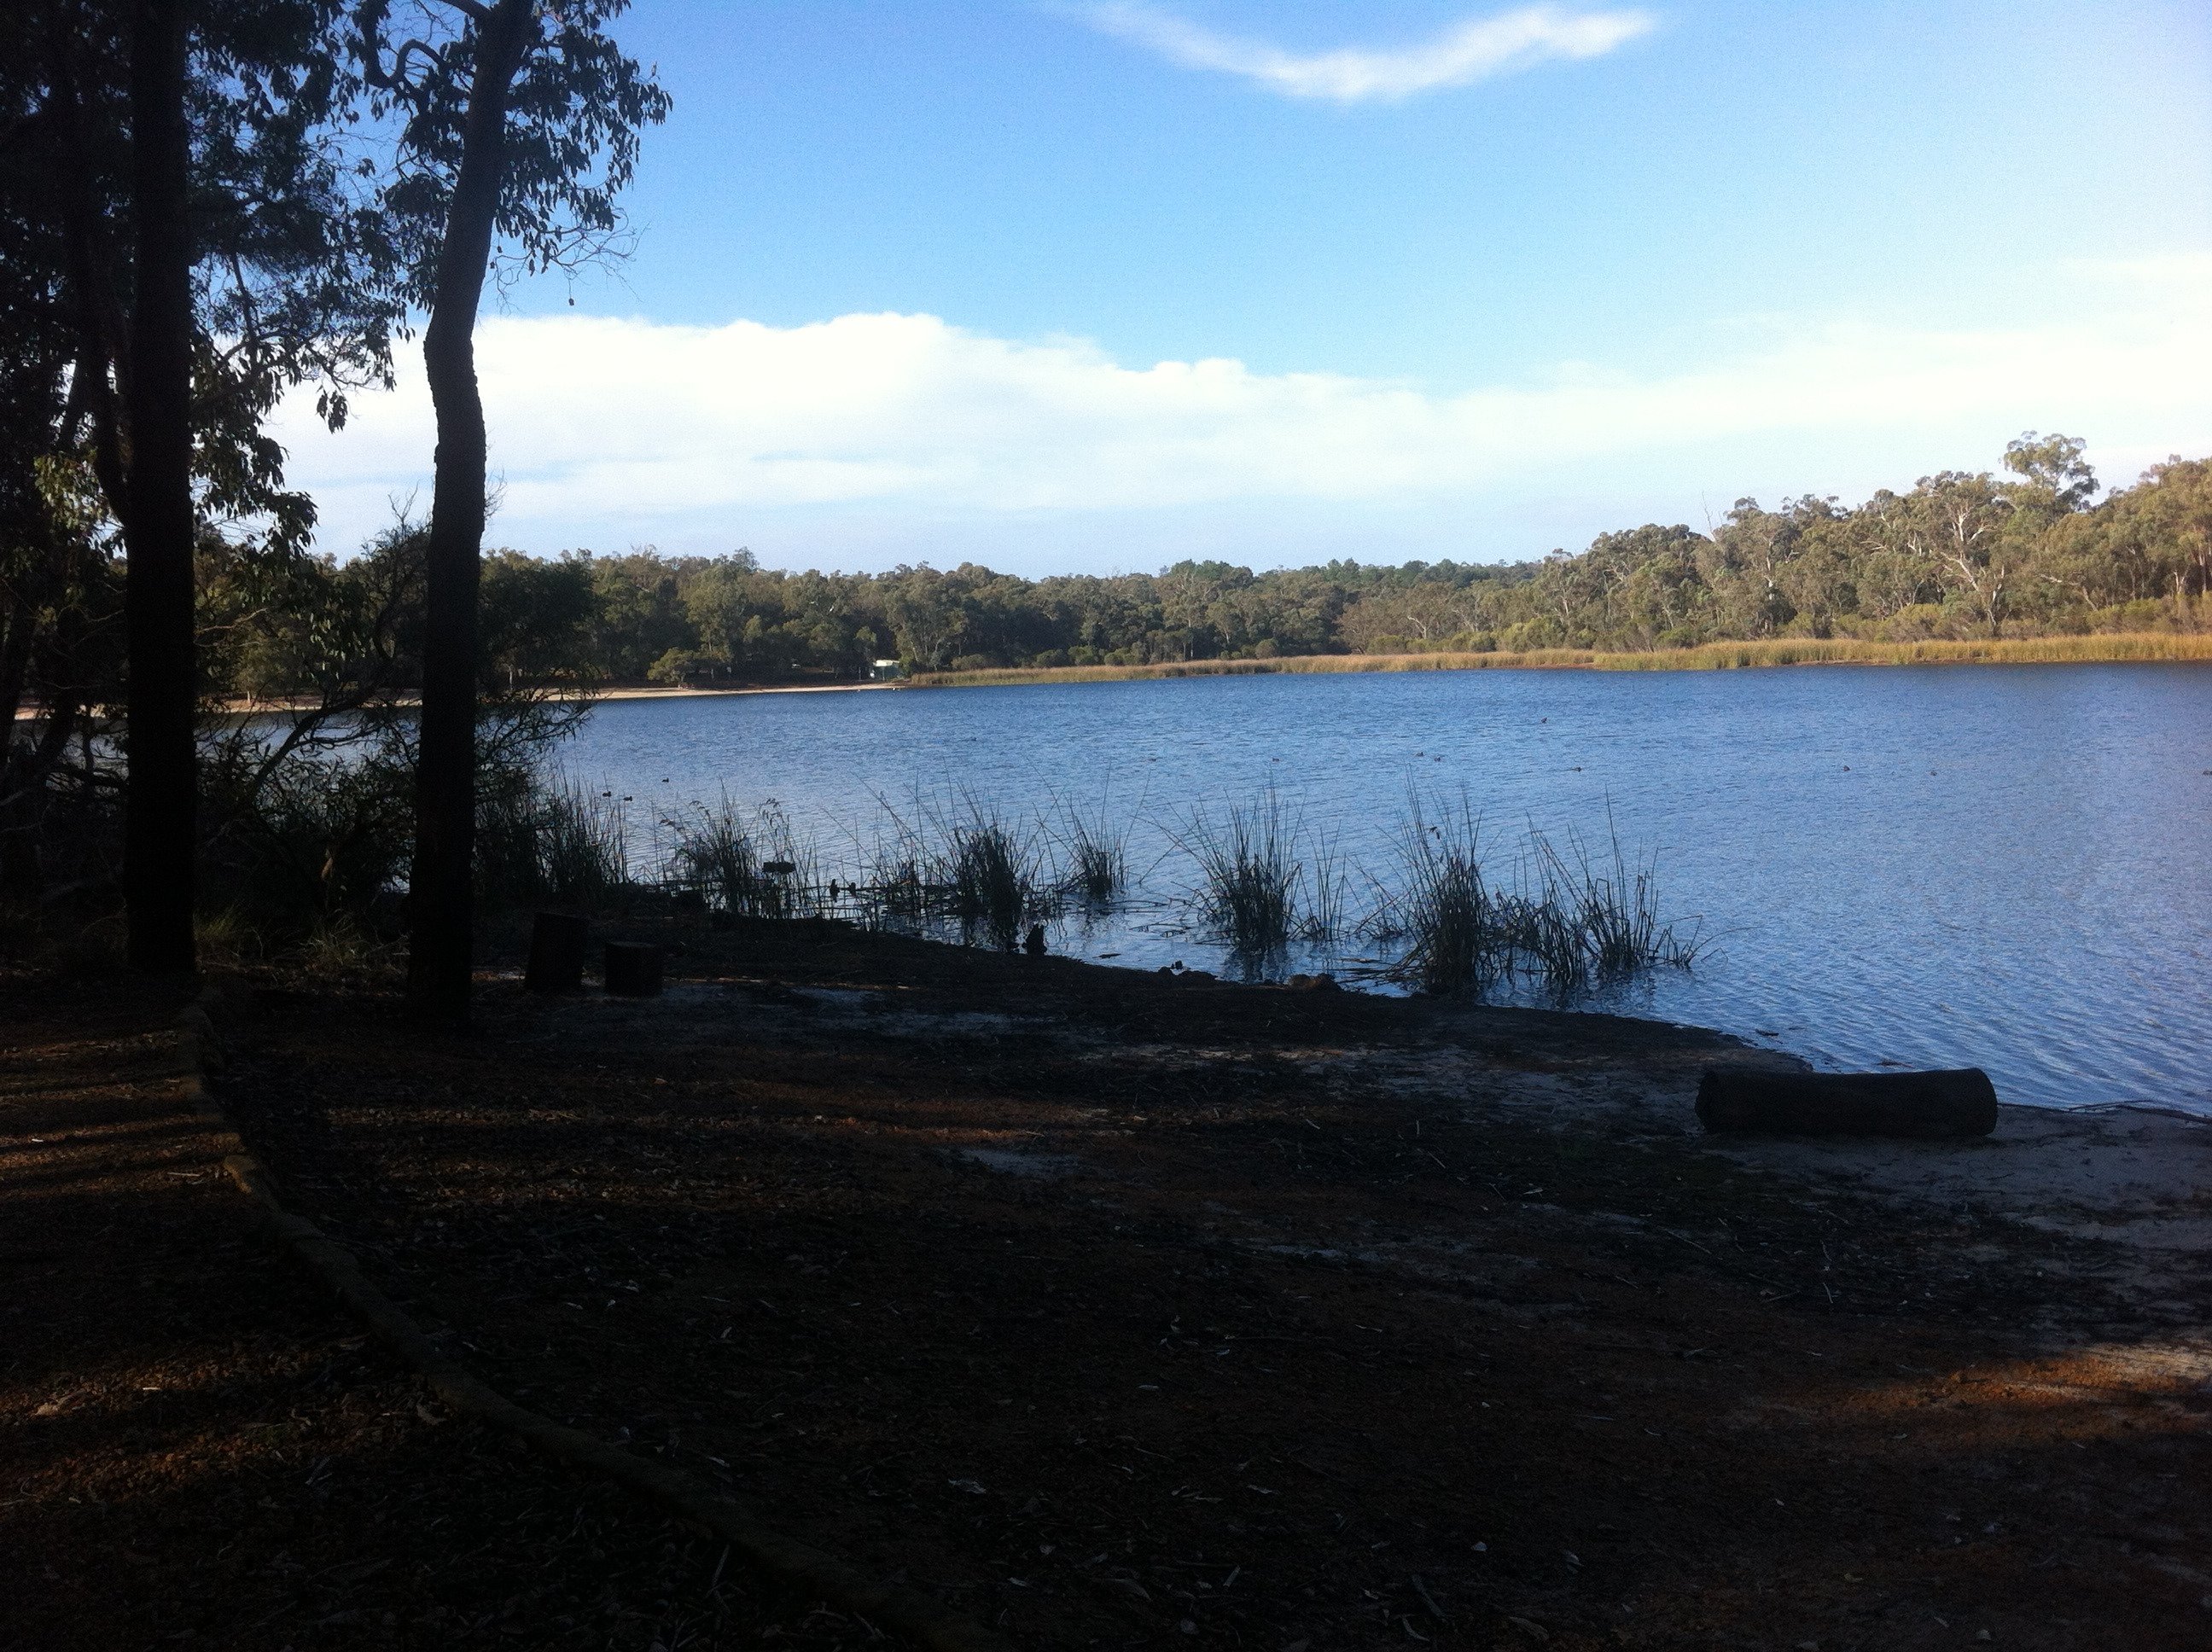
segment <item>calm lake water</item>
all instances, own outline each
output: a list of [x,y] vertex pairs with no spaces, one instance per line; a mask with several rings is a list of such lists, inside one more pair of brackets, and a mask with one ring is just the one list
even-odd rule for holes
[[[1656,854],[1663,914],[1701,924],[1709,944],[1693,966],[1584,1003],[1590,1006],[1721,1028],[1837,1067],[1980,1065],[2008,1100],[2056,1106],[2139,1100],[2212,1113],[2212,668],[2132,666],[1829,668],[1665,673],[1492,671],[1240,677],[956,690],[790,695],[607,703],[563,755],[571,773],[624,795],[640,848],[683,799],[777,799],[819,844],[826,872],[859,865],[886,803],[902,815],[952,812],[957,794],[1034,818],[1067,804],[1131,822],[1130,859],[1144,898],[1120,918],[1057,926],[1054,950],[1135,966],[1228,967],[1180,901],[1195,871],[1175,844],[1194,811],[1250,802],[1267,785],[1375,877],[1392,878],[1407,798],[1473,802],[1506,872],[1528,827],[1601,846],[1610,828],[1633,858]],[[1348,942],[1350,959],[1385,956]]]

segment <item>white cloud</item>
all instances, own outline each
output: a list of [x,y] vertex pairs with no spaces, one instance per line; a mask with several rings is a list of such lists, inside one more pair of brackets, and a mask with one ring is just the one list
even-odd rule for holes
[[[1723,501],[1751,488],[1904,484],[1925,470],[1992,462],[2002,440],[2027,426],[2087,434],[2106,470],[2212,442],[2212,270],[2165,268],[2155,281],[2112,275],[2106,305],[2079,307],[2067,322],[1952,331],[1862,325],[1808,326],[1707,366],[1642,376],[1576,363],[1531,381],[1437,393],[1406,383],[1322,373],[1263,374],[1224,358],[1126,367],[1083,341],[1016,342],[975,334],[928,315],[854,314],[791,329],[742,321],[710,328],[577,317],[487,319],[479,331],[479,363],[503,500],[498,537],[529,550],[647,542],[712,548],[746,542],[781,558],[922,556],[936,546],[1090,542],[1172,544],[1187,529],[1223,551],[1261,559],[1301,516],[1398,525],[1406,540],[1553,501],[1504,552],[1540,550],[1594,526],[1555,502],[1578,499],[1679,519],[1701,488]],[[326,545],[349,546],[389,519],[388,500],[426,487],[435,431],[418,361],[410,353],[397,392],[360,398],[345,434],[321,434],[303,398],[281,416],[294,476],[324,507]]]
[[1149,48],[1180,65],[1245,76],[1287,96],[1352,102],[1400,100],[1422,92],[1462,86],[1554,59],[1584,59],[1602,56],[1656,27],[1650,15],[1634,10],[1576,11],[1537,5],[1456,23],[1426,42],[1395,50],[1344,49],[1300,55],[1264,41],[1222,34],[1138,0],[1111,0],[1079,9],[1076,14],[1098,29]]

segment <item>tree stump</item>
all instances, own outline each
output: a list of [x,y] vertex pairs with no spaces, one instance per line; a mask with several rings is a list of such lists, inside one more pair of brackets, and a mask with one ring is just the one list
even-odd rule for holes
[[1698,1117],[1709,1132],[1783,1135],[1893,1137],[1924,1139],[1961,1139],[1988,1135],[1996,1127],[1998,1103],[1992,1083],[1980,1068],[1885,1073],[1828,1074],[1709,1070],[1703,1075],[1697,1101]]
[[536,913],[525,983],[527,991],[556,993],[576,991],[581,987],[586,942],[586,920],[580,915],[552,912]]
[[662,948],[651,943],[608,942],[604,948],[604,981],[608,993],[636,997],[657,996],[662,988]]

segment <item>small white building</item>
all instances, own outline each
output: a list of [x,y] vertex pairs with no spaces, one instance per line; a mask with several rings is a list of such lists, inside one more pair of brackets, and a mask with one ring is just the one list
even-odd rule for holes
[[895,681],[905,678],[908,673],[902,661],[897,659],[880,659],[871,661],[870,680],[876,682]]

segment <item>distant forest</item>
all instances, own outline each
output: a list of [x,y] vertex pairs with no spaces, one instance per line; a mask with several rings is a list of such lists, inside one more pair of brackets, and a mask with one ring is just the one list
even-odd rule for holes
[[[552,561],[504,550],[486,555],[483,607],[488,687],[576,680],[702,685],[865,675],[873,660],[896,657],[915,671],[1172,662],[1312,654],[1579,648],[1648,650],[1793,635],[1890,641],[2202,629],[2212,616],[2212,461],[2173,459],[2101,501],[2078,439],[2029,435],[2010,445],[1998,473],[1944,472],[1851,507],[1812,495],[1769,508],[1742,499],[1710,531],[1651,525],[1603,534],[1585,550],[1515,564],[1332,562],[1264,573],[1217,562],[1182,562],[1158,574],[1021,579],[980,567],[902,567],[878,575],[767,570],[745,550],[712,558],[575,551]],[[398,531],[348,563],[319,562],[295,575],[324,589],[271,602],[263,579],[209,581],[213,606],[245,619],[228,653],[230,687],[248,693],[297,689],[299,660],[270,616],[341,608],[405,606],[419,536]]]

